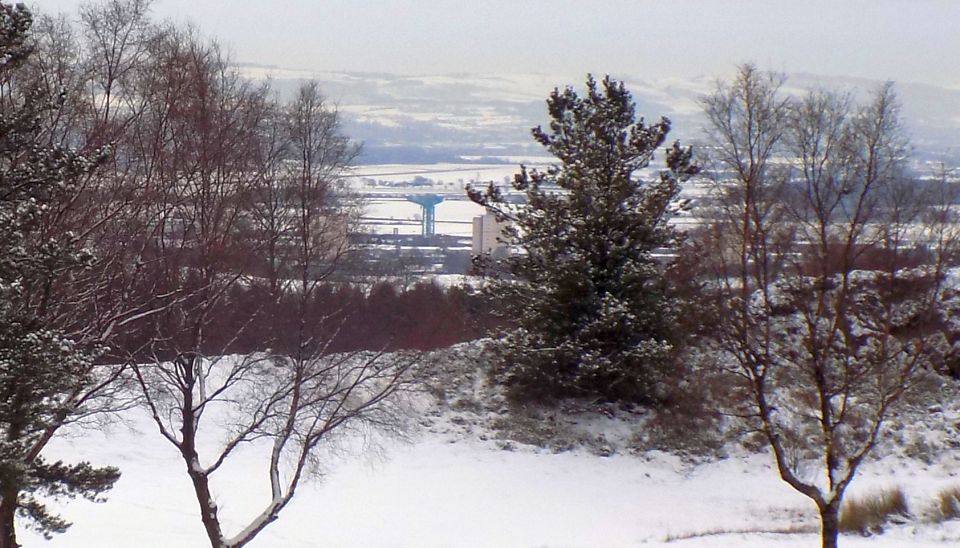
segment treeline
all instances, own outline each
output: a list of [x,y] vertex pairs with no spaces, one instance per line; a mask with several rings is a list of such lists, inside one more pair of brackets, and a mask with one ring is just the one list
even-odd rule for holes
[[[432,350],[483,337],[504,323],[492,314],[488,300],[475,291],[458,286],[444,287],[426,280],[405,288],[392,281],[381,281],[368,286],[357,284],[325,284],[312,292],[306,316],[300,317],[299,295],[285,294],[278,299],[262,287],[255,285],[238,285],[230,289],[223,299],[224,310],[208,323],[201,351],[211,356],[217,353],[245,354],[267,350],[274,353],[287,355],[296,352],[302,334],[298,331],[302,322],[308,335],[323,342],[322,353],[329,354],[362,351]],[[145,327],[116,340],[120,348],[148,348],[151,329]],[[154,358],[147,353],[134,357],[141,360]]]

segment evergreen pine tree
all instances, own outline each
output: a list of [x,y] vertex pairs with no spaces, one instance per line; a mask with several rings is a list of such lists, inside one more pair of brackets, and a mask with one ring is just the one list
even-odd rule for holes
[[563,397],[589,397],[618,401],[653,402],[656,383],[669,364],[675,342],[677,308],[662,264],[654,256],[655,251],[676,246],[680,235],[667,222],[681,181],[699,171],[692,163],[691,152],[675,143],[665,151],[665,166],[652,181],[641,180],[638,171],[648,167],[671,129],[667,118],[649,126],[635,116],[635,104],[623,84],[606,77],[600,86],[588,76],[586,96],[581,97],[571,88],[554,90],[547,102],[551,120],[549,129],[533,128],[533,137],[560,161],[544,172],[522,170],[514,179],[513,188],[525,195],[526,204],[512,207],[494,184],[482,192],[471,188],[470,197],[508,223],[502,239],[515,251],[505,259],[481,261],[483,270],[496,275],[486,289],[503,314],[515,322],[516,328],[506,333],[499,343],[499,367],[496,373],[516,400],[547,400]]
[[43,234],[44,219],[58,211],[64,200],[75,194],[79,179],[96,168],[98,155],[87,156],[42,145],[41,114],[62,104],[63,97],[47,97],[25,82],[17,82],[17,69],[29,55],[28,35],[32,20],[30,13],[21,5],[0,4],[0,79],[5,83],[5,95],[0,112],[0,548],[18,547],[14,526],[16,516],[26,519],[26,524],[46,536],[64,531],[70,524],[46,509],[42,497],[84,497],[94,501],[120,477],[115,467],[98,468],[86,463],[71,465],[43,460],[39,453],[48,434],[77,410],[72,408],[70,395],[83,388],[96,349],[69,334],[49,317],[51,285],[90,266],[92,257],[71,233]]

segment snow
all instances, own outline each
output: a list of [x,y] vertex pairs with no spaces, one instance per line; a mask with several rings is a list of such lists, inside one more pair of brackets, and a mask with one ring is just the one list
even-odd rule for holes
[[[322,481],[304,485],[288,509],[249,546],[314,547],[631,547],[644,546],[782,548],[818,545],[817,534],[739,533],[695,536],[713,531],[774,531],[795,525],[816,529],[814,506],[779,480],[768,455],[742,455],[696,466],[664,452],[600,457],[583,450],[553,453],[521,445],[514,451],[503,450],[498,442],[458,438],[449,433],[423,432],[411,442],[388,441],[379,457],[335,459]],[[66,518],[76,523],[68,533],[48,542],[27,532],[21,533],[24,548],[53,547],[89,548],[107,546],[202,548],[207,546],[183,462],[142,413],[127,416],[132,428],[120,425],[58,440],[49,456],[118,465],[124,473],[105,505],[76,501],[63,506]],[[930,500],[939,488],[960,483],[957,457],[945,458],[933,465],[890,458],[868,466],[861,480],[854,483],[852,494],[900,485],[915,500]],[[232,481],[213,485],[229,536],[237,532],[269,502],[268,478],[255,465],[257,450],[245,450],[221,472]],[[842,537],[841,546],[867,546],[871,548],[945,546],[960,541],[960,522],[937,525],[906,524],[874,538]]]

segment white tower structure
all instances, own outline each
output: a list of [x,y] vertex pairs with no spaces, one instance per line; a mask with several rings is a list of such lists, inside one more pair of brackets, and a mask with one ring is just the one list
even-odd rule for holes
[[502,242],[504,229],[507,224],[497,220],[495,215],[491,213],[486,213],[485,215],[474,217],[473,221],[472,242],[472,253],[475,255],[485,254],[490,254],[496,257],[500,257],[505,256],[508,252],[508,247]]

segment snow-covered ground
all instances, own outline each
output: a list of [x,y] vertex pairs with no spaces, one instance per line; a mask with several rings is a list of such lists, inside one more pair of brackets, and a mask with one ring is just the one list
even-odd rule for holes
[[[592,434],[606,432],[614,449],[612,456],[601,457],[593,446],[558,453],[506,440],[489,426],[501,406],[483,385],[481,375],[452,366],[432,377],[447,383],[416,420],[420,428],[407,440],[384,439],[380,450],[358,458],[347,453],[329,457],[322,480],[304,485],[289,508],[249,546],[256,548],[337,547],[518,547],[636,547],[640,546],[782,548],[819,546],[814,505],[779,480],[769,455],[730,450],[731,456],[699,464],[659,451],[633,453],[617,443],[631,434],[622,417],[587,416],[569,421]],[[207,545],[183,462],[141,410],[127,413],[125,423],[58,439],[47,457],[120,466],[123,475],[103,505],[74,500],[62,507],[65,518],[76,523],[67,533],[47,541],[24,530],[20,534],[24,547],[91,548],[135,546],[139,548],[203,548]],[[960,521],[929,525],[923,517],[940,489],[960,485],[960,450],[947,450],[941,445],[914,461],[891,455],[867,465],[849,492],[851,497],[889,487],[903,487],[916,518],[874,537],[844,536],[840,546],[875,548],[953,546],[960,544]],[[214,488],[228,535],[236,532],[267,503],[265,470],[258,466],[260,453],[253,448],[242,451],[215,476]],[[900,435],[909,443],[918,428],[927,431],[957,422],[953,412],[935,408],[926,420],[909,425]],[[782,534],[788,529],[812,532]]]
[[[492,442],[464,441],[452,443],[449,437],[432,433],[410,443],[392,443],[381,458],[338,463],[322,482],[306,486],[286,512],[251,545],[257,547],[628,547],[669,545],[679,547],[806,547],[818,545],[816,534],[738,533],[703,536],[666,543],[667,539],[717,530],[773,531],[795,525],[817,526],[812,505],[780,481],[766,456],[731,458],[696,467],[668,455],[598,457],[582,450],[557,454],[527,449],[512,451],[499,449]],[[203,548],[205,541],[182,462],[141,417],[137,421],[140,433],[121,427],[58,443],[55,452],[67,458],[85,457],[122,467],[124,475],[104,505],[76,502],[64,507],[68,518],[75,521],[73,529],[49,542],[24,534],[24,547],[75,547]],[[875,538],[843,537],[842,546],[898,547],[949,546],[960,542],[960,522],[943,525],[901,526]],[[859,487],[903,485],[910,493],[927,494],[940,485],[956,484],[955,471],[878,463],[872,466]],[[230,485],[219,485],[219,502],[229,517],[257,512],[256,469],[250,462],[235,464]]]

